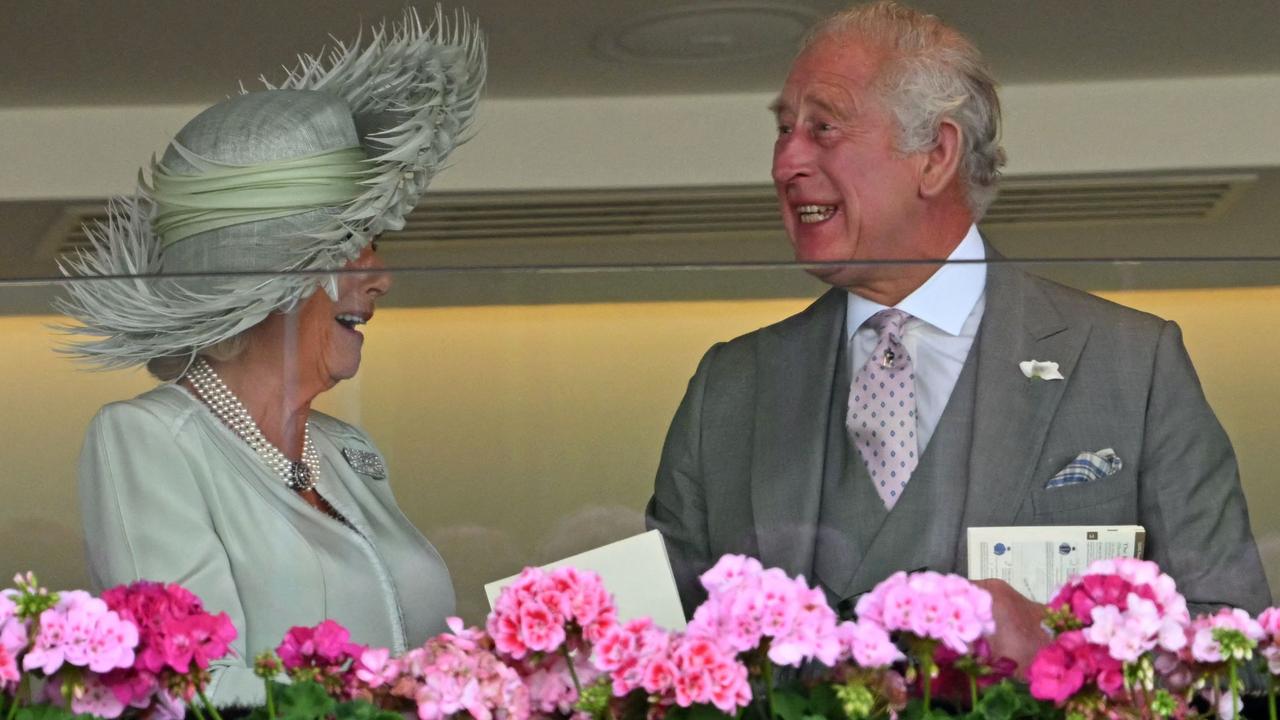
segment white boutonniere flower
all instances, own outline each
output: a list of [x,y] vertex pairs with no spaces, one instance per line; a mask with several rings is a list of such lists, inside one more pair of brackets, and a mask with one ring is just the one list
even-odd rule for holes
[[1063,380],[1064,377],[1059,370],[1058,362],[1048,361],[1027,360],[1019,363],[1020,368],[1025,377],[1032,380]]

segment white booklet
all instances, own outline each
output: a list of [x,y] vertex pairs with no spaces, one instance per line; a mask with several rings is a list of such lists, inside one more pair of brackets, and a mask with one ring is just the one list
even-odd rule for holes
[[[601,577],[607,590],[614,595],[620,622],[647,616],[658,626],[673,631],[683,630],[686,623],[667,554],[661,535],[656,529],[542,566],[548,570],[564,566],[595,572]],[[516,575],[486,584],[485,589],[491,608],[496,601],[501,589],[514,580]]]
[[1144,552],[1145,530],[1141,525],[1123,526],[1036,526],[1014,527],[970,527],[967,532],[968,577],[972,579],[998,578],[1004,580],[1028,598],[1042,603],[1048,602],[1060,587],[1095,560],[1122,557],[1141,558]]

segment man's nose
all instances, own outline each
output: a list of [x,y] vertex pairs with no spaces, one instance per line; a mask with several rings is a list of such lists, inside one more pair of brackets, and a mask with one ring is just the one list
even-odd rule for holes
[[773,158],[772,176],[775,183],[781,185],[808,174],[811,168],[812,154],[809,144],[803,136],[797,132],[778,136],[775,146]]

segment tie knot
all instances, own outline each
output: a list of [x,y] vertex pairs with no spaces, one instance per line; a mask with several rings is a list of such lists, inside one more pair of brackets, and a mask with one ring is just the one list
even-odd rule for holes
[[901,338],[904,324],[911,316],[904,311],[894,308],[890,308],[879,311],[867,320],[867,324],[877,331],[878,335],[882,337],[886,335]]

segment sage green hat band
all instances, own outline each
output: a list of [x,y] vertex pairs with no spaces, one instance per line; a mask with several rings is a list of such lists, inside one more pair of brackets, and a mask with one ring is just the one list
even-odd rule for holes
[[230,165],[202,159],[202,173],[198,175],[174,175],[153,162],[151,186],[147,190],[157,210],[151,223],[164,248],[199,233],[234,225],[289,216],[327,207],[341,206],[351,202],[366,189],[360,184],[371,175],[371,166],[363,150],[357,146],[292,159],[265,162],[247,166]]

